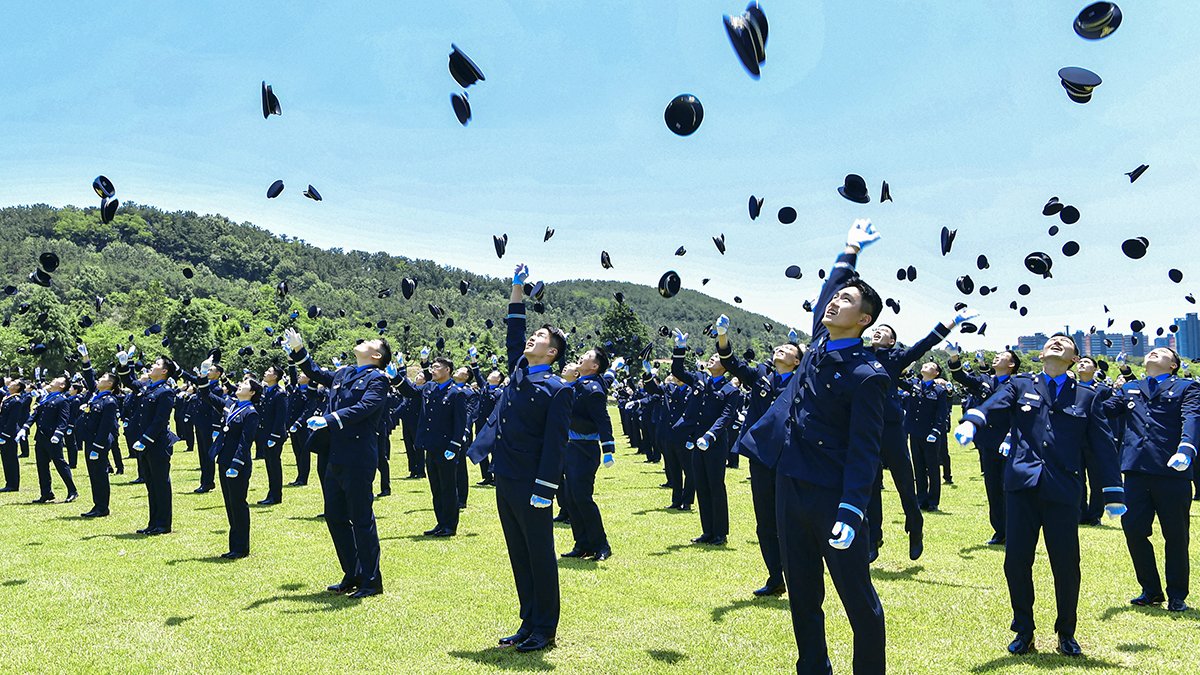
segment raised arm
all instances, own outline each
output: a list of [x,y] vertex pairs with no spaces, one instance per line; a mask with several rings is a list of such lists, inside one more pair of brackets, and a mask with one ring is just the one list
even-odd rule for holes
[[524,347],[527,339],[526,332],[526,317],[523,285],[529,274],[527,266],[520,263],[515,269],[511,288],[509,308],[507,317],[506,346],[508,369],[510,373],[517,368],[524,353]]

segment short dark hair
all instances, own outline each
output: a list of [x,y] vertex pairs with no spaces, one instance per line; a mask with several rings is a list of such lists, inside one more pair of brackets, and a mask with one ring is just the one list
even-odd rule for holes
[[854,278],[846,284],[843,288],[856,288],[861,294],[860,310],[870,316],[870,322],[864,327],[864,331],[876,322],[883,307],[883,303],[881,298],[877,291],[861,278]]
[[565,333],[560,329],[548,323],[542,325],[541,328],[546,329],[552,340],[557,351],[556,361],[561,362],[566,359],[567,347],[567,341]]
[[284,378],[285,372],[279,365],[272,363],[264,371],[264,377],[267,372],[274,370],[277,380],[281,380]]
[[162,356],[157,360],[162,362],[164,368],[168,379],[176,377],[179,373],[179,366],[170,358],[166,356]]
[[1089,355],[1085,355],[1080,357],[1080,363],[1085,360],[1091,361],[1094,366],[1098,366],[1097,362],[1095,358]]
[[1055,332],[1051,337],[1051,339],[1062,337],[1067,338],[1073,346],[1074,354],[1078,357],[1080,353],[1078,346],[1075,340],[1071,336],[1064,332]]
[[939,377],[943,376],[943,371],[942,367],[940,363],[936,361],[928,361],[931,363],[937,368],[937,376]]
[[1182,364],[1181,358],[1178,352],[1174,349],[1168,346],[1162,348],[1167,349],[1174,359],[1175,363],[1175,367],[1172,369],[1171,374],[1176,375]]
[[608,371],[611,362],[608,353],[601,347],[594,347],[593,351],[595,354],[598,365],[598,374],[602,374]]
[[263,386],[260,381],[252,377],[248,377],[244,381],[252,388],[253,394],[250,400],[253,404],[257,404],[261,399],[261,395],[263,390]]
[[389,343],[386,338],[380,337],[378,341],[380,345],[380,353],[381,355],[379,365],[383,368],[392,361],[392,350]]
[[440,364],[445,366],[450,370],[454,370],[454,365],[452,360],[447,357],[439,356],[432,359],[432,363]]
[[27,385],[25,381],[20,378],[15,378],[10,384],[14,383],[19,386],[21,392],[27,391]]
[[1021,367],[1021,359],[1019,354],[1015,351],[1011,349],[1006,349],[999,353],[1008,353],[1013,364],[1013,372],[1019,372]]
[[891,325],[887,324],[880,324],[875,328],[886,328],[890,331],[892,335],[894,340],[898,340],[898,335],[895,329]]

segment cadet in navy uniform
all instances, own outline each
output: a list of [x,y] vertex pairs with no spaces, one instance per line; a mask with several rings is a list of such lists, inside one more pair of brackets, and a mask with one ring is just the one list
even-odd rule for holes
[[[466,396],[467,406],[466,427],[464,431],[464,447],[468,447],[473,439],[474,420],[478,414],[479,406],[479,394],[471,385],[472,375],[469,367],[463,366],[453,371],[452,379],[454,383]],[[459,509],[466,509],[469,493],[469,482],[465,452],[456,453],[456,478],[455,482]],[[477,359],[477,349],[472,345],[469,349],[469,358]]]
[[[312,449],[308,446],[311,433],[306,424],[307,419],[324,409],[325,399],[323,391],[316,385],[311,382],[306,374],[299,372],[290,378],[295,384],[289,396],[290,401],[289,412],[289,431],[293,453],[296,459],[297,477],[290,485],[295,486],[306,486],[312,470]],[[294,370],[295,366],[289,366],[289,373]]]
[[[1200,383],[1177,377],[1180,361],[1178,354],[1167,346],[1151,350],[1144,360],[1147,377],[1123,385],[1105,404],[1105,410],[1122,418],[1124,430],[1121,440],[1121,469],[1124,474],[1125,498],[1128,510],[1122,519],[1122,528],[1142,593],[1131,600],[1132,604],[1142,606],[1162,603],[1166,598],[1168,610],[1179,612],[1187,610],[1185,600],[1189,590],[1189,518],[1191,490],[1190,471],[1194,471],[1200,421]],[[1165,541],[1166,594],[1165,598],[1150,536],[1156,515]]]
[[[456,481],[458,461],[464,451],[465,435],[468,422],[467,395],[450,378],[454,363],[446,357],[437,357],[425,368],[431,373],[431,381],[421,385],[414,385],[405,377],[398,378],[396,385],[401,395],[411,399],[421,398],[421,413],[417,424],[415,442],[427,459],[427,470],[436,522],[434,527],[424,532],[425,536],[448,537],[456,535],[459,518],[459,505]],[[428,358],[428,349],[423,349],[422,363]]]
[[255,458],[264,460],[268,481],[268,489],[266,497],[256,503],[266,506],[282,503],[282,448],[288,423],[287,413],[288,403],[287,394],[279,384],[283,376],[283,370],[277,365],[271,365],[264,371],[262,380],[263,388],[259,403],[255,407],[259,414],[259,422]]
[[521,625],[515,634],[500,639],[501,646],[515,645],[518,651],[537,651],[554,645],[560,612],[560,599],[551,505],[562,473],[563,455],[568,439],[574,388],[550,371],[553,363],[565,358],[567,343],[565,333],[547,323],[525,339],[526,319],[522,287],[528,277],[528,267],[518,264],[514,274],[507,321],[506,349],[510,378],[484,428],[469,449],[468,456],[477,464],[490,453],[495,476],[498,513],[505,538],[520,605]]
[[[194,388],[194,395],[190,396],[185,414],[185,425],[189,425],[194,435],[200,473],[200,485],[192,491],[196,494],[205,494],[215,489],[216,477],[215,457],[212,451],[215,435],[222,427],[221,410],[214,410],[209,400],[209,396],[214,393],[219,397],[224,397],[224,392],[219,379],[196,375],[181,368],[179,374],[182,379],[192,384]],[[223,368],[215,363],[220,353],[215,351],[209,358],[210,372],[216,371],[217,377],[224,374]]]
[[942,441],[950,412],[949,392],[934,380],[942,376],[940,364],[929,360],[920,367],[921,380],[910,389],[909,412],[904,422],[909,436],[916,482],[916,497],[921,510],[938,512],[940,504],[941,484],[939,478],[939,469],[942,463]]
[[561,557],[593,558],[599,562],[611,558],[612,552],[604,527],[600,511],[593,498],[597,471],[602,462],[607,468],[614,464],[615,441],[607,408],[608,393],[604,381],[600,376],[610,365],[609,355],[601,348],[594,348],[583,354],[572,369],[578,375],[572,382],[574,397],[567,447],[563,455],[564,479],[561,502],[568,511],[574,542],[573,548]]
[[[405,448],[409,472],[408,479],[418,479],[426,477],[426,461],[423,453],[415,443],[417,426],[421,410],[421,398],[410,399],[402,396],[397,411],[399,416]],[[418,373],[415,384],[419,386],[425,384],[423,373]]]
[[[717,350],[723,366],[749,390],[746,414],[743,423],[744,430],[752,427],[770,407],[794,375],[802,356],[796,333],[791,330],[788,342],[778,345],[773,351],[771,363],[761,363],[756,368],[733,355],[728,336],[729,318],[722,314],[714,325],[717,336]],[[776,476],[774,470],[751,456],[748,460],[753,505],[760,551],[769,576],[764,585],[753,592],[756,597],[781,595],[787,589],[784,581],[776,515]]]
[[799,653],[797,673],[827,673],[831,670],[824,630],[824,576],[821,561],[827,566],[854,633],[853,663],[855,673],[884,673],[886,660],[884,612],[869,575],[869,532],[862,532],[864,516],[879,468],[886,399],[891,385],[888,373],[863,344],[861,335],[876,319],[883,306],[879,295],[853,272],[857,252],[880,237],[869,220],[857,220],[848,233],[847,246],[830,273],[814,306],[813,343],[805,353],[799,370],[761,419],[742,436],[738,450],[776,470],[778,527],[794,631]]
[[170,467],[173,444],[179,440],[169,428],[176,393],[166,382],[180,372],[177,363],[166,357],[158,358],[148,371],[149,384],[134,379],[128,366],[129,354],[119,350],[117,357],[120,368],[118,374],[125,386],[138,394],[140,399],[135,425],[139,434],[131,449],[140,453],[148,497],[149,515],[147,527],[136,532],[152,536],[172,532],[172,505]]
[[81,407],[81,415],[75,427],[74,435],[80,449],[84,454],[93,500],[93,507],[80,515],[85,518],[105,517],[110,514],[109,454],[116,444],[119,432],[118,411],[119,405],[113,394],[120,381],[114,373],[106,373],[96,380],[86,345],[81,343],[77,347],[82,357],[83,374],[87,399]]
[[[909,536],[909,556],[911,560],[919,559],[923,551],[923,517],[915,490],[913,459],[909,454],[905,431],[905,411],[899,394],[903,372],[937,345],[957,326],[976,317],[977,313],[967,308],[960,309],[951,321],[939,324],[924,338],[910,347],[902,348],[897,345],[897,336],[894,328],[885,324],[877,325],[872,332],[871,348],[892,379],[885,411],[885,424],[882,449],[882,462],[891,474],[905,517],[905,530]],[[882,544],[882,496],[883,478],[881,470],[876,482],[868,515],[871,530],[872,560],[878,555],[878,549]]]
[[73,470],[77,468],[77,459],[80,448],[75,437],[75,427],[80,417],[82,406],[88,397],[81,382],[75,381],[70,384],[67,398],[69,402],[68,426],[64,438],[67,452],[68,466]]
[[174,415],[175,433],[184,444],[184,452],[190,452],[194,449],[195,430],[189,411],[191,404],[195,397],[188,388],[182,386],[177,393],[174,409]]
[[379,540],[373,508],[373,485],[378,459],[378,430],[381,418],[386,414],[389,379],[383,370],[392,358],[390,344],[383,338],[362,341],[353,348],[357,365],[342,367],[332,373],[318,366],[306,349],[302,338],[293,328],[285,331],[283,344],[290,357],[308,376],[312,382],[325,385],[329,390],[325,412],[309,418],[305,423],[311,431],[328,429],[329,456],[323,485],[325,500],[325,519],[343,571],[342,581],[329,587],[330,592],[348,593],[357,599],[383,593]]
[[[1081,475],[1085,480],[1085,485],[1081,495],[1081,506],[1080,525],[1099,526],[1103,515],[1104,500],[1102,486],[1096,477],[1094,469],[1087,465],[1085,456],[1085,465]],[[1076,367],[1076,380],[1078,384],[1092,388],[1097,392],[1099,400],[1106,401],[1113,393],[1111,388],[1096,379],[1097,363],[1091,356],[1083,356]],[[1110,415],[1110,426],[1119,451],[1123,432],[1119,421]]]
[[20,486],[19,443],[16,439],[19,430],[29,416],[30,398],[26,392],[26,383],[20,379],[13,379],[8,384],[6,393],[0,406],[0,457],[2,457],[5,483],[0,492],[17,492]]
[[660,385],[652,380],[647,383],[647,389],[657,392],[657,414],[654,420],[657,446],[661,451],[666,479],[666,486],[672,490],[672,500],[669,509],[690,510],[695,494],[695,487],[690,466],[685,469],[683,462],[685,449],[681,444],[675,446],[673,425],[686,405],[687,399],[690,394],[689,388],[680,385],[674,376],[668,376],[665,382]]
[[[473,424],[475,435],[478,435],[494,408],[501,392],[500,386],[503,376],[495,367],[495,355],[492,355],[492,369],[485,380],[477,363],[473,362],[471,368],[479,390],[478,409]],[[481,479],[476,485],[485,486],[495,485],[495,479],[490,469],[490,461],[485,457],[480,464]]]
[[[130,484],[145,484],[143,453],[138,452],[133,448],[141,433],[138,427],[140,412],[143,401],[140,389],[135,391],[131,389],[125,393],[121,409],[121,418],[122,434],[126,443],[127,455],[134,461],[136,472],[136,477]],[[144,384],[148,384],[148,380],[143,374],[139,379]],[[132,344],[130,350],[135,348]]]
[[[978,429],[974,437],[974,444],[980,452],[981,464],[989,510],[989,521],[994,533],[987,545],[1004,545],[1006,541],[1006,496],[1004,485],[1006,458],[1000,451],[1000,447],[1008,434],[1011,423],[1011,412],[1003,409],[993,411],[989,425]],[[1020,370],[1021,361],[1019,355],[1011,350],[998,351],[991,362],[994,375],[969,372],[970,365],[963,366],[957,350],[952,350],[948,363],[953,380],[962,385],[976,400],[976,407],[984,402]]]
[[712,354],[706,365],[707,373],[700,371],[690,372],[685,366],[685,359],[689,353],[687,349],[687,335],[676,329],[674,333],[675,348],[673,352],[671,372],[684,386],[690,387],[691,395],[685,408],[672,427],[678,437],[683,438],[695,476],[696,494],[703,534],[693,539],[693,543],[725,545],[729,529],[728,501],[724,477],[731,442],[729,426],[734,422],[743,401],[741,391],[731,384],[718,354]]
[[37,427],[34,449],[40,486],[40,496],[33,503],[49,503],[55,499],[51,484],[50,467],[53,463],[68,492],[65,503],[73,502],[78,496],[69,466],[63,455],[65,433],[69,423],[69,400],[64,394],[67,384],[66,377],[56,377],[47,384],[45,394],[33,410],[16,436],[17,443],[26,438],[30,428],[36,421]]
[[240,559],[248,556],[250,548],[250,513],[247,501],[248,489],[252,471],[252,446],[257,438],[259,414],[253,402],[261,397],[263,385],[252,378],[246,378],[239,383],[234,397],[223,396],[218,380],[224,371],[213,367],[211,357],[200,366],[201,376],[209,377],[211,384],[198,394],[205,397],[205,403],[221,417],[221,424],[212,443],[212,450],[220,477],[220,482],[229,528],[229,550],[220,557],[228,559]]
[[1007,540],[1004,566],[1014,617],[1011,628],[1017,635],[1008,648],[1011,654],[1025,654],[1034,647],[1034,592],[1032,568],[1040,530],[1045,530],[1046,548],[1054,578],[1057,609],[1058,652],[1070,656],[1082,655],[1075,637],[1080,580],[1079,505],[1082,482],[1080,476],[1085,454],[1105,487],[1106,512],[1113,518],[1126,512],[1112,433],[1094,389],[1076,385],[1066,372],[1078,359],[1077,347],[1071,337],[1057,333],[1047,341],[1041,353],[1043,372],[1031,377],[1021,376],[1010,379],[980,407],[967,411],[955,434],[961,445],[971,442],[978,427],[991,425],[995,411],[1007,410],[1012,414],[1010,446],[1001,446],[1009,452],[1004,481],[1007,494]]

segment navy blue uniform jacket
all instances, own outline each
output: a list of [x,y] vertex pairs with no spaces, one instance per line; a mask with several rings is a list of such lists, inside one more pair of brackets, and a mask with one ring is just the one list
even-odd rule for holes
[[317,366],[303,347],[291,356],[314,383],[325,385],[329,392],[323,416],[328,425],[329,439],[329,466],[339,466],[373,475],[378,465],[378,430],[385,414],[390,380],[381,368],[374,366],[347,366],[332,372]]

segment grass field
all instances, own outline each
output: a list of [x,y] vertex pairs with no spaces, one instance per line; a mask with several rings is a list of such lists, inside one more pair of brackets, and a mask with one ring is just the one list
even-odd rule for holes
[[[424,481],[393,480],[393,495],[376,502],[386,594],[359,602],[324,591],[341,577],[323,520],[319,487],[285,488],[283,505],[252,508],[252,555],[233,563],[215,557],[227,549],[221,494],[192,495],[198,480],[196,453],[176,452],[173,470],[174,533],[149,539],[132,533],[146,522],[146,491],[127,476],[115,477],[111,517],[90,522],[77,517],[91,506],[85,474],[76,472],[82,495],[76,504],[33,505],[37,476],[31,460],[22,460],[22,492],[0,495],[0,669],[7,672],[422,672],[555,671],[565,673],[785,672],[794,669],[795,649],[786,599],[754,600],[749,592],[765,580],[754,531],[746,467],[728,472],[733,530],[727,547],[715,549],[688,544],[699,532],[698,514],[662,510],[669,502],[659,465],[644,465],[621,438],[617,466],[600,472],[597,493],[615,555],[605,563],[561,561],[562,612],[557,649],[528,656],[495,649],[496,639],[518,626],[515,593],[490,488],[475,488],[479,470],[472,465],[470,501],[455,539],[428,539],[419,535],[433,524],[428,487]],[[1087,656],[1079,661],[1053,655],[1053,592],[1043,549],[1036,564],[1038,656],[1008,657],[1010,613],[1002,569],[1003,550],[981,545],[990,535],[976,452],[955,446],[952,452],[956,484],[945,488],[941,513],[927,518],[927,550],[920,562],[909,562],[895,491],[885,491],[885,544],[873,573],[887,616],[889,668],[898,673],[1059,672],[1196,673],[1200,668],[1200,611],[1168,616],[1165,610],[1133,608],[1127,601],[1138,592],[1119,526],[1083,527],[1083,581],[1078,638]],[[851,633],[830,584],[825,608],[834,671],[850,672]],[[266,473],[256,462],[250,500],[264,496]],[[398,432],[393,441],[393,473],[407,475]],[[557,525],[558,550],[571,548],[569,529]],[[1193,571],[1200,570],[1200,544],[1192,538]],[[285,450],[285,483],[294,477],[290,450]]]

